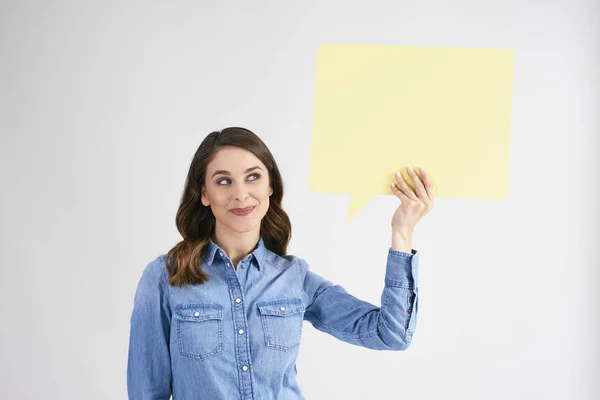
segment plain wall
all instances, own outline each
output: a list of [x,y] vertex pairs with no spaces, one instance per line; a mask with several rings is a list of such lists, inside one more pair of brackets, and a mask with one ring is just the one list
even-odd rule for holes
[[599,17],[598,1],[411,1],[98,2],[63,1],[1,1],[0,6],[0,183],[2,188],[0,309],[1,395],[2,399],[126,399],[126,368],[130,317],[136,285],[146,264],[180,240],[174,221],[187,170],[197,146],[211,130],[243,125],[257,133],[273,151],[285,181],[284,205],[294,228],[289,252],[306,259],[314,271],[343,286],[353,295],[379,305],[387,250],[391,243],[391,218],[400,201],[393,196],[377,196],[346,225],[348,196],[313,193],[308,189],[316,51],[322,43],[509,48],[515,53],[509,196],[504,202],[437,198],[436,207],[417,226],[412,246],[420,251],[420,305],[417,327],[411,347],[403,352],[378,352],[344,344],[306,324],[298,362],[299,380],[307,399],[594,399],[600,397],[599,296],[598,218],[598,170],[600,90]]

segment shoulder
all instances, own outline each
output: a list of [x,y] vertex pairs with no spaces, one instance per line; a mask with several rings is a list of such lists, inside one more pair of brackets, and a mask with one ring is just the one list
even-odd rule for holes
[[168,273],[166,265],[166,254],[160,254],[153,259],[148,262],[147,263],[142,273],[140,280],[141,284],[143,282],[149,284],[165,283],[167,280]]
[[270,251],[266,251],[264,259],[265,263],[269,266],[281,270],[293,269],[300,273],[305,273],[308,268],[308,264],[304,259],[292,254],[288,254],[282,256]]
[[160,254],[153,259],[149,261],[146,267],[148,269],[150,269],[158,271],[166,270],[166,254]]

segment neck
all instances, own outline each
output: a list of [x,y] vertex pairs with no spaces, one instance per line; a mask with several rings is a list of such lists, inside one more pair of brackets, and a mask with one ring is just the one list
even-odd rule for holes
[[234,267],[237,266],[238,262],[252,252],[257,247],[260,237],[260,230],[245,232],[223,232],[219,230],[217,225],[215,229],[215,233],[211,238],[219,247],[225,251],[227,255],[234,264]]

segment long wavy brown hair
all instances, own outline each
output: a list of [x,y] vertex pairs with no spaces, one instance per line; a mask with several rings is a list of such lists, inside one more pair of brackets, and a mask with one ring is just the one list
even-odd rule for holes
[[261,222],[260,234],[267,249],[282,256],[287,255],[287,247],[291,237],[291,222],[286,212],[282,209],[283,183],[276,161],[264,142],[255,134],[247,129],[239,127],[230,127],[219,131],[211,132],[202,142],[195,153],[189,169],[176,217],[176,226],[183,239],[167,252],[165,261],[169,276],[169,285],[182,287],[191,284],[204,284],[211,276],[202,270],[201,258],[210,238],[214,235],[215,218],[210,207],[204,206],[201,202],[202,188],[205,184],[207,166],[223,146],[235,146],[251,152],[267,167],[269,179],[273,190],[268,211]]

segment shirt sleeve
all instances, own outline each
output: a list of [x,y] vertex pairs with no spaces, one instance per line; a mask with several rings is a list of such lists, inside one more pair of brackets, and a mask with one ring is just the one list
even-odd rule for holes
[[342,287],[333,283],[309,270],[308,264],[302,259],[306,272],[304,280],[304,291],[309,300],[303,317],[317,329],[327,333],[345,342],[355,345],[377,350],[406,350],[409,346],[416,327],[418,304],[418,252],[412,248],[411,254],[394,250],[389,248],[386,267],[384,288],[381,297],[381,308],[353,296]]
[[134,298],[134,305],[130,320],[130,334],[127,373],[127,384],[129,400],[169,400],[172,393],[170,354],[169,350],[171,314],[168,297],[167,274],[163,258],[157,258],[146,266],[139,281]]

